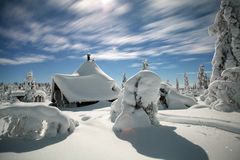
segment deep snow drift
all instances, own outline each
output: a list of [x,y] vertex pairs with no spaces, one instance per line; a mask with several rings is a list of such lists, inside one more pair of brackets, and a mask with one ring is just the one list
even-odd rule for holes
[[0,133],[1,131],[0,137],[1,139],[10,138],[25,138],[30,139],[37,140],[41,139],[45,137],[55,137],[58,135],[64,135],[72,133],[78,124],[79,123],[63,114],[60,110],[55,107],[45,106],[46,105],[26,104],[11,105],[6,108],[0,110]]

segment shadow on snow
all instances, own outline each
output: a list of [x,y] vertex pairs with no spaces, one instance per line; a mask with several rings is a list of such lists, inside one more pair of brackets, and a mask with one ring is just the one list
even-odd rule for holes
[[112,102],[104,101],[99,101],[101,102],[97,102],[87,103],[81,104],[81,106],[77,107],[73,107],[59,108],[60,110],[65,111],[70,111],[74,112],[83,111],[91,111],[96,109],[100,109],[103,108],[108,107],[110,106]]
[[62,141],[68,137],[70,135],[58,135],[57,137],[51,138],[44,138],[40,140],[22,139],[18,138],[8,139],[4,139],[0,141],[0,153],[5,152],[12,152],[19,153],[32,151],[37,150]]
[[179,160],[181,159],[185,160],[189,159],[200,160],[206,160],[208,159],[208,155],[206,153],[200,146],[196,145],[184,138],[175,133],[174,130],[177,128],[173,127],[159,126],[156,127],[152,126],[153,127],[141,128],[131,129],[127,129],[120,131],[114,131],[116,136],[121,139],[130,142],[137,152],[146,156],[156,158],[171,160],[175,160],[175,159]]

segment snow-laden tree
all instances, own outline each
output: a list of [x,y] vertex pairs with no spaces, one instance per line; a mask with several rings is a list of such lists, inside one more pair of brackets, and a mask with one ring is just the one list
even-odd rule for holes
[[123,75],[121,87],[124,88],[125,83],[127,80],[125,72]]
[[215,53],[212,61],[213,69],[211,79],[211,83],[209,86],[207,97],[205,101],[213,108],[222,111],[239,111],[240,107],[240,90],[239,86],[240,78],[240,66],[239,68],[240,60],[240,0],[222,0],[221,3],[220,9],[217,14],[213,25],[209,27],[209,31],[210,35],[217,35],[217,38],[215,46]]
[[179,90],[179,82],[177,77],[176,79],[176,88],[178,92]]
[[211,78],[211,82],[212,82],[217,79],[220,79],[221,75],[222,72],[226,69],[233,67],[239,66],[240,60],[240,28],[239,30],[240,24],[240,15],[239,8],[240,1],[238,0],[222,0],[221,3],[220,9],[217,14],[213,25],[209,27],[209,34],[212,35],[217,35],[217,40],[215,46],[215,52],[214,56],[212,60],[213,69]]
[[189,81],[187,73],[184,73],[184,87],[185,91],[189,91]]
[[123,130],[127,128],[132,128],[143,127],[151,125],[158,125],[158,121],[155,115],[158,109],[158,105],[160,94],[159,96],[160,85],[161,81],[158,75],[151,71],[147,70],[142,70],[132,77],[133,78],[128,79],[122,92],[117,100],[112,103],[111,110],[111,119],[114,123],[114,128],[118,130]]
[[197,79],[197,88],[201,90],[202,89],[207,89],[208,87],[208,78],[206,73],[205,72],[204,65],[200,65],[199,70],[197,77],[198,81]]

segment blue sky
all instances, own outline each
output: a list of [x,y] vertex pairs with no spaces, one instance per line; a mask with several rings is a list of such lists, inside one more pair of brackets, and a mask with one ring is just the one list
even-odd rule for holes
[[85,59],[85,54],[90,53],[100,67],[108,74],[120,83],[123,73],[130,77],[140,70],[142,61],[147,58],[151,68],[155,72],[160,76],[162,80],[170,80],[171,83],[175,84],[176,76],[182,84],[184,71],[188,73],[191,83],[195,81],[197,72],[200,64],[204,64],[206,69],[210,74],[211,68],[211,61],[214,51],[214,45],[215,37],[208,36],[207,29],[213,22],[220,3],[218,0],[110,0],[83,0],[79,1],[75,0],[1,0],[0,5],[0,82],[21,82],[28,71],[33,71],[37,82],[51,82],[51,77],[56,73],[73,73]]

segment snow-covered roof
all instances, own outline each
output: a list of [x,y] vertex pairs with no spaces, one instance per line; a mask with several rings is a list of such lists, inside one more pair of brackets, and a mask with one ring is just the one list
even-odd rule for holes
[[61,91],[70,103],[71,102],[83,102],[92,101],[107,100],[111,100],[117,98],[120,89],[117,86],[115,81],[101,70],[97,64],[93,61],[88,61],[84,63],[83,63],[77,71],[72,74],[56,74],[53,79]]

